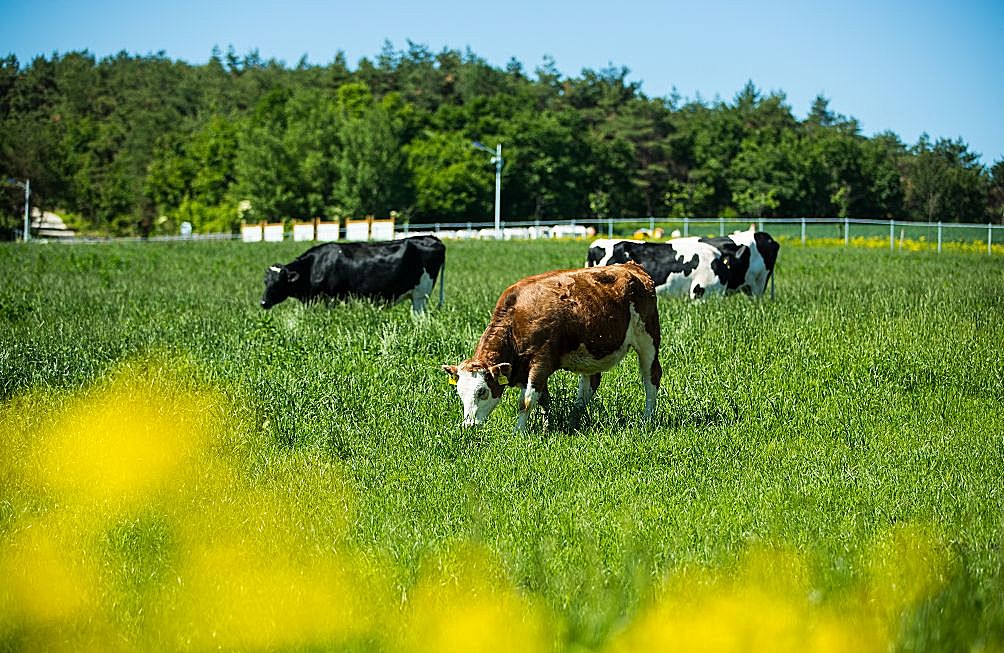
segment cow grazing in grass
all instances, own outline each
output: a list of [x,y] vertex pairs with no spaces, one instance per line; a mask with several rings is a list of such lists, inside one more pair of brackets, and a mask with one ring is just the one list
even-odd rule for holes
[[[383,302],[396,303],[410,296],[415,313],[423,312],[437,275],[443,272],[445,260],[445,245],[435,236],[420,236],[398,240],[369,243],[326,243],[313,247],[286,265],[275,264],[267,269],[264,280],[265,290],[260,304],[265,310],[292,296],[304,302],[319,298],[344,299],[352,297],[365,298]],[[440,277],[440,305],[444,298],[443,277]]]
[[537,403],[542,406],[546,426],[549,402],[548,379],[556,370],[563,369],[579,374],[578,407],[583,409],[599,386],[601,375],[621,361],[630,347],[636,350],[646,397],[644,414],[647,418],[654,413],[661,372],[658,356],[660,343],[659,319],[653,280],[638,264],[628,263],[621,265],[547,272],[520,280],[505,290],[496,304],[493,315],[472,356],[458,365],[443,365],[442,369],[450,376],[463,403],[463,425],[483,424],[509,386],[521,388],[517,429],[525,429],[528,415]]
[[653,278],[658,293],[665,295],[682,295],[697,299],[713,294],[731,294],[739,291],[754,296],[762,296],[768,279],[772,276],[780,245],[766,232],[756,232],[752,225],[749,230],[718,238],[689,237],[672,239],[664,243],[603,239],[595,241],[590,245],[586,262],[587,267],[632,261],[640,263]]

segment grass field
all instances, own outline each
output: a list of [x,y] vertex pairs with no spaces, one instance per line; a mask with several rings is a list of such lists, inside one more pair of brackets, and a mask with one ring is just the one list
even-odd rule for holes
[[0,246],[0,441],[0,650],[729,651],[1004,651],[1004,262],[997,256],[799,246],[786,241],[780,254],[775,301],[739,297],[696,304],[660,298],[663,380],[656,419],[642,422],[643,395],[633,354],[605,379],[578,431],[567,427],[576,378],[564,372],[552,377],[552,430],[513,434],[516,393],[509,393],[484,429],[459,430],[460,403],[439,367],[469,356],[503,287],[529,273],[582,264],[586,245],[580,242],[449,242],[446,307],[414,320],[407,306],[281,304],[267,313],[257,308],[265,266],[294,259],[304,244],[176,243]]

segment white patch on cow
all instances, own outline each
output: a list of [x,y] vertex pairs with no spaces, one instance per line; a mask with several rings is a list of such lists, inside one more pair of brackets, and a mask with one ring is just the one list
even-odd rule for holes
[[743,285],[737,290],[748,290],[752,296],[761,296],[764,292],[768,276],[766,264],[755,242],[755,225],[751,225],[749,229],[742,231],[737,231],[730,234],[729,238],[738,245],[746,245],[750,250],[750,261]]
[[413,312],[418,313],[423,313],[429,296],[432,290],[434,283],[434,279],[429,275],[427,271],[423,270],[422,275],[416,287],[411,291],[412,305]]
[[482,424],[494,409],[499,402],[501,397],[497,398],[493,397],[485,379],[484,372],[472,372],[459,368],[456,388],[463,405],[463,418],[462,425],[467,426],[473,426]]
[[[643,242],[643,241],[631,239],[597,239],[591,243],[589,249],[592,250],[595,248],[603,251],[603,255],[599,262],[595,263],[595,266],[603,266],[609,264],[612,256],[614,247],[617,243],[626,242]],[[591,267],[588,258],[584,267]]]
[[410,296],[412,303],[412,309],[414,313],[423,313],[434,283],[434,279],[423,269],[421,277],[415,287],[410,290],[406,291],[396,298],[394,304],[399,303]]
[[269,270],[277,273],[281,271],[281,267],[279,266],[274,266],[274,265],[269,267]]
[[677,261],[681,258],[685,262],[690,262],[696,253],[699,265],[688,274],[678,273],[672,273],[668,275],[664,283],[656,287],[656,292],[661,295],[668,296],[687,296],[694,299],[697,287],[703,288],[703,295],[724,293],[726,288],[712,269],[712,262],[721,256],[720,252],[710,244],[701,242],[698,236],[668,240],[677,254]]

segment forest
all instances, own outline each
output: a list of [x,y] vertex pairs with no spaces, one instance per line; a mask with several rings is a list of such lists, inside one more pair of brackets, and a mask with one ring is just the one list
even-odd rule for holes
[[447,49],[438,52],[409,41],[403,51],[386,41],[379,54],[350,66],[341,52],[323,66],[301,59],[294,67],[252,51],[244,55],[215,48],[204,66],[169,59],[163,52],[138,56],[126,52],[100,59],[86,51],[51,54],[23,64],[10,54],[0,62],[0,228],[7,238],[22,221],[24,196],[13,180],[30,180],[32,206],[60,213],[70,227],[84,234],[142,236],[177,233],[182,221],[205,233],[235,231],[241,222],[395,216],[411,223],[482,221],[492,218],[495,165],[472,142],[503,145],[502,212],[503,220],[718,217],[839,217],[958,222],[1004,222],[1004,160],[988,164],[962,140],[921,138],[911,145],[890,131],[866,137],[856,119],[832,111],[829,98],[817,96],[804,120],[795,117],[783,91],[763,91],[750,81],[729,100],[647,96],[626,66],[584,71],[570,78],[548,57],[530,73],[516,58],[500,69],[472,52]]

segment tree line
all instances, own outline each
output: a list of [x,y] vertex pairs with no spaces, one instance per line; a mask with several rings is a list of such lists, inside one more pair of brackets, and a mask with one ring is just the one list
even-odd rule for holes
[[[804,121],[795,117],[782,92],[763,92],[750,81],[729,101],[646,96],[624,67],[582,71],[578,77],[565,77],[550,58],[529,73],[517,59],[497,68],[470,51],[441,50],[409,42],[403,51],[386,42],[378,57],[361,59],[352,70],[341,52],[327,65],[310,64],[305,58],[292,67],[253,51],[245,55],[215,49],[205,66],[171,60],[162,53],[139,56],[124,52],[99,60],[86,51],[38,57],[23,67],[13,55],[0,60],[0,175],[32,181],[33,205],[63,214],[71,226],[86,233],[132,235],[175,233],[183,220],[204,232],[235,230],[241,221],[389,216],[415,223],[481,221],[493,216],[494,166],[471,142],[503,145],[503,219],[705,218],[710,217],[818,217],[1000,222],[1004,213],[1004,160],[987,167],[963,140],[921,138],[910,146],[890,131],[866,138],[855,119],[833,112],[826,97],[817,97]],[[24,213],[20,189],[3,186],[0,227],[15,227]]]

